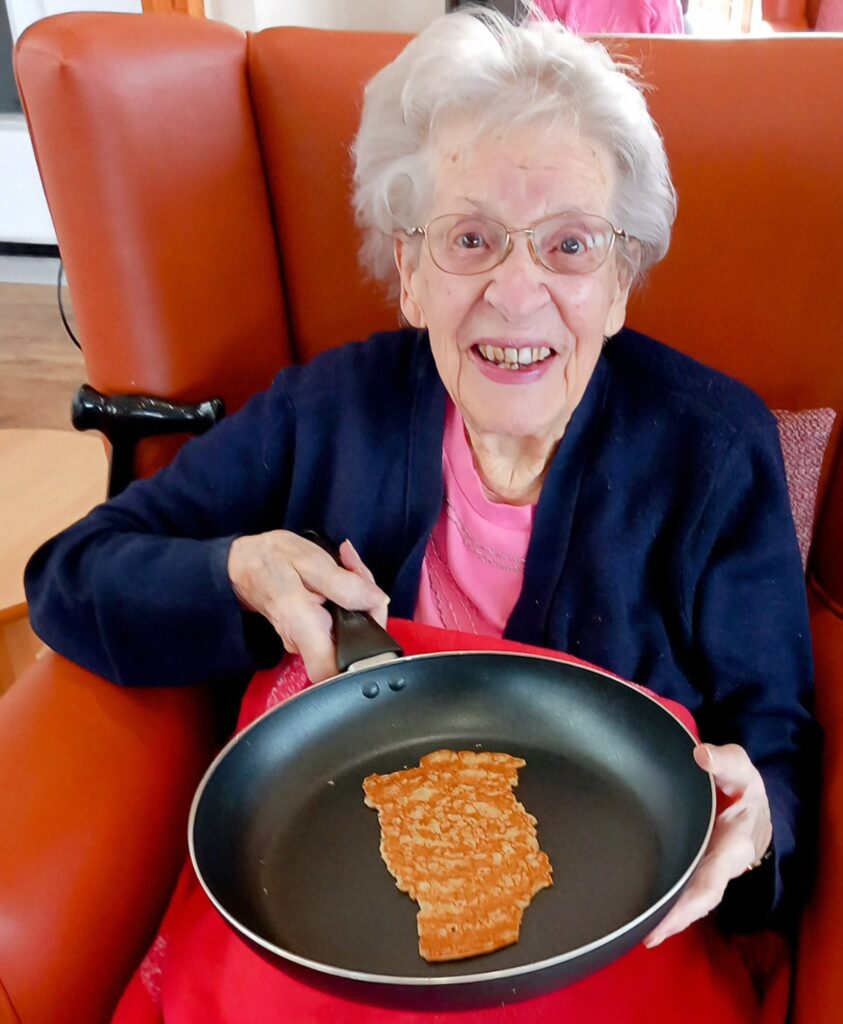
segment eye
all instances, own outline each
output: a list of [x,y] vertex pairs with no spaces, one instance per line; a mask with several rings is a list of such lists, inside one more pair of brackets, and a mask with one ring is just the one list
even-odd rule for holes
[[440,269],[457,274],[476,274],[495,264],[504,249],[506,241],[506,229],[496,222],[475,214],[462,213],[439,216],[429,223],[427,235],[429,248],[433,261]]
[[558,242],[556,247],[561,254],[574,256],[587,252],[588,246],[583,238],[573,235],[569,235]]
[[586,231],[567,227],[562,231],[555,233],[546,239],[543,248],[551,256],[555,255],[567,257],[583,256],[589,252],[593,245],[593,241]]
[[611,248],[614,238],[611,224],[599,215],[569,213],[550,218],[536,226],[534,235],[536,252],[542,264],[550,270],[564,274],[585,274],[600,266]]
[[447,233],[447,243],[449,247],[460,253],[474,253],[488,248],[490,241],[490,232],[486,224],[475,218],[460,218],[449,225],[449,229]]
[[588,225],[580,222],[579,218],[572,223],[570,218],[563,218],[558,221],[551,221],[545,226],[545,230],[536,241],[543,262],[552,269],[557,269],[562,272],[580,272],[580,268],[587,268],[597,251],[598,241]]
[[475,250],[483,248],[485,244],[485,240],[482,234],[478,231],[464,231],[454,237],[453,244],[458,248],[466,250]]
[[476,266],[479,260],[486,260],[493,251],[497,251],[499,243],[494,226],[482,218],[458,216],[451,220],[443,219],[442,227],[447,227],[440,249],[442,259],[458,260],[462,264]]

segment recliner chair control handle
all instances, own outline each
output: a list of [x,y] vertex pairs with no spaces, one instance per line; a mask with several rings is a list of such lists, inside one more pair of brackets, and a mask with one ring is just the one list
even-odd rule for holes
[[133,394],[119,395],[104,395],[89,385],[84,383],[78,390],[72,402],[71,419],[74,427],[81,431],[96,429],[106,436],[112,447],[108,494],[110,498],[124,489],[133,478],[134,449],[138,441],[144,438],[179,433],[197,435],[204,433],[222,419],[226,409],[222,399],[214,398],[195,403],[182,403],[146,395]]

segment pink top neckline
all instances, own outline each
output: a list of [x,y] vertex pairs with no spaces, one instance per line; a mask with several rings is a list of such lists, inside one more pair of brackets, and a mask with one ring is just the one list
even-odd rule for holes
[[439,518],[431,534],[423,561],[420,587],[414,618],[417,622],[484,635],[501,637],[521,590],[526,555],[533,524],[535,505],[515,506],[489,500],[474,465],[462,418],[452,402],[447,402],[443,440],[443,467],[444,499]]
[[471,507],[475,513],[493,525],[513,529],[531,529],[535,505],[512,505],[491,500],[487,495],[474,463],[473,455],[462,418],[453,403],[448,399],[443,442],[443,467],[447,466],[451,481]]

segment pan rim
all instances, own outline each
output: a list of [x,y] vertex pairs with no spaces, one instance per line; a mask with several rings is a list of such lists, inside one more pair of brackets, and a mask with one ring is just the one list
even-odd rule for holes
[[[207,884],[198,865],[194,841],[195,818],[206,787],[221,762],[236,745],[265,719],[310,693],[337,682],[365,674],[372,669],[360,669],[338,674],[308,687],[279,704],[267,710],[227,742],[210,764],[197,787],[191,805],[188,821],[188,848],[193,870],[206,895],[217,910],[241,936],[277,957],[321,974],[350,981],[372,984],[421,988],[462,986],[510,979],[552,968],[592,953],[634,931],[649,918],[653,917],[682,890],[696,869],[708,846],[716,817],[716,792],[712,775],[708,773],[710,802],[708,823],[699,847],[685,871],[662,897],[640,914],[622,926],[592,942],[542,960],[512,967],[461,975],[431,976],[379,974],[335,966],[311,959],[279,946],[254,932],[242,923],[220,903]],[[473,650],[469,651],[440,651],[399,657],[377,668],[388,669],[408,662],[446,657],[497,656],[543,661],[599,676],[626,687],[658,708],[696,744],[700,742],[680,718],[645,689],[606,670],[577,661],[545,655],[514,651]]]

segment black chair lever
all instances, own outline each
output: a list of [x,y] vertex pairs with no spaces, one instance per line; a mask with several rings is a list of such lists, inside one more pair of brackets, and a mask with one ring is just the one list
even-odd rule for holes
[[107,496],[112,497],[124,489],[133,479],[134,454],[137,443],[144,438],[178,433],[197,435],[204,433],[222,419],[225,413],[224,401],[218,397],[195,403],[181,403],[145,395],[104,395],[89,385],[84,383],[74,396],[71,412],[72,426],[81,431],[95,429],[105,435],[112,447],[112,455]]

